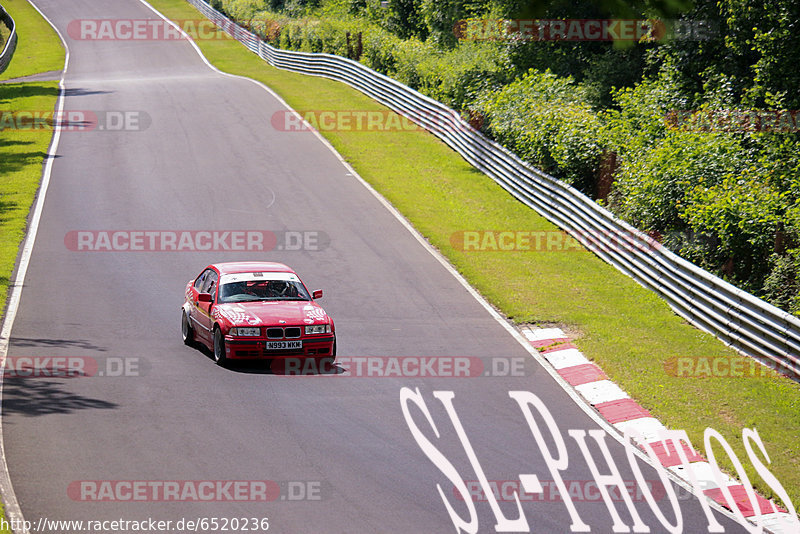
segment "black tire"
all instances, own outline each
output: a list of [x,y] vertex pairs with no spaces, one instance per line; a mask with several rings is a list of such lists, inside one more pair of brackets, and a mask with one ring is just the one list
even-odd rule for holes
[[182,338],[185,345],[190,346],[194,346],[194,331],[190,323],[186,314],[185,310],[182,310],[181,329]]
[[225,342],[224,337],[221,332],[221,329],[215,328],[214,332],[213,341],[213,352],[214,358],[217,364],[224,367],[227,363],[227,360],[225,352]]

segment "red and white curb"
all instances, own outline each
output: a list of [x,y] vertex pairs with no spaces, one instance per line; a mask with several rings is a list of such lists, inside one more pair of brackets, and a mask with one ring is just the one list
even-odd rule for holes
[[[533,328],[525,326],[520,329],[522,333],[567,383],[571,385],[600,415],[623,434],[627,431],[638,431],[641,437],[639,441],[650,445],[663,466],[689,482],[692,473],[707,497],[735,513],[724,494],[717,480],[722,481],[741,515],[755,523],[756,512],[751,504],[744,486],[738,481],[718,471],[697,452],[683,444],[689,463],[687,467],[683,465],[672,443],[660,440],[660,433],[667,428],[606,376],[600,367],[588,360],[570,341],[569,337],[559,328]],[[761,515],[761,524],[774,534],[795,533],[788,527],[794,520],[791,515],[760,495],[756,495]]]

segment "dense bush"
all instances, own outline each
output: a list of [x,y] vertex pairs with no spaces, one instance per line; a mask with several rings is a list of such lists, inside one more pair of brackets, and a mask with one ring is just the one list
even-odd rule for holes
[[550,72],[539,72],[532,69],[526,76],[485,97],[474,106],[485,117],[487,130],[491,136],[526,160],[545,171],[563,178],[588,194],[594,194],[594,181],[598,172],[603,148],[600,144],[601,123],[597,115],[586,102],[582,87],[568,78],[561,78]]
[[[343,14],[321,18],[312,17],[292,18],[283,14],[266,11],[262,0],[224,0],[224,6],[227,13],[238,20],[244,21],[251,30],[270,43],[281,48],[313,52],[323,52],[354,58],[357,35],[361,34],[361,54],[359,60],[366,65],[457,109],[464,108],[483,91],[500,87],[509,81],[509,66],[500,47],[469,43],[449,51],[438,49],[431,41],[422,41],[416,38],[400,39],[383,28],[364,19]],[[350,48],[346,45],[348,32],[351,36]]]
[[774,249],[775,237],[780,221],[781,203],[780,194],[769,186],[757,173],[753,175],[748,171],[731,174],[717,184],[709,185],[701,183],[689,189],[683,210],[685,219],[691,228],[700,234],[711,236],[716,247],[706,251],[705,257],[698,259],[717,269],[721,268],[731,278],[747,289],[756,292],[760,291],[763,281],[769,273],[769,260]]
[[637,151],[626,151],[616,175],[615,202],[614,207],[619,214],[644,230],[652,230],[667,233],[685,228],[683,215],[689,194],[695,190],[697,184],[707,187],[715,187],[727,177],[739,173],[746,162],[742,160],[742,146],[734,137],[714,132],[700,132],[671,130],[648,147]]
[[233,19],[239,21],[248,21],[252,19],[257,12],[264,10],[266,6],[264,0],[222,0],[222,9]]
[[396,37],[390,33],[378,27],[370,27],[365,32],[363,38],[363,54],[361,61],[377,71],[389,75],[397,71],[397,59],[395,52],[404,41]]
[[[800,315],[800,136],[797,131],[770,133],[682,124],[676,117],[692,116],[690,110],[799,109],[800,99],[796,90],[800,49],[792,24],[800,17],[799,8],[788,0],[776,0],[768,6],[752,0],[695,0],[693,8],[683,2],[663,2],[661,14],[677,17],[676,10],[692,9],[683,16],[686,21],[704,21],[713,32],[710,39],[677,39],[655,43],[543,42],[518,40],[457,42],[453,27],[457,20],[472,17],[568,18],[637,17],[654,14],[651,3],[567,0],[534,5],[516,0],[390,0],[383,5],[371,0],[232,0],[215,0],[226,12],[278,47],[348,56],[468,115],[489,135],[526,160],[592,196],[599,191],[597,180],[613,173],[613,188],[605,203],[616,214],[657,237],[681,255],[777,305]],[[361,34],[360,51],[353,45]]]
[[[495,47],[488,47],[469,44],[447,52],[432,50],[430,45],[413,40],[404,42],[397,50],[396,76],[398,80],[458,110],[464,109],[484,92],[501,87],[508,82],[508,70],[504,63],[501,51]],[[403,46],[412,42],[412,46]]]

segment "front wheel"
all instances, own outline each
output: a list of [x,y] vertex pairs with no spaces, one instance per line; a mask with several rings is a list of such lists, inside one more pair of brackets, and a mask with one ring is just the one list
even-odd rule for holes
[[225,340],[220,328],[214,330],[214,339],[213,343],[214,351],[214,358],[217,364],[221,366],[226,366],[227,360],[225,350]]
[[186,313],[185,310],[182,310],[181,329],[182,339],[185,345],[192,346],[194,343],[194,333]]

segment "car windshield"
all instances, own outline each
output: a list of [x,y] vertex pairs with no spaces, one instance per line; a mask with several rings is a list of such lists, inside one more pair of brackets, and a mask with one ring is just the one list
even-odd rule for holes
[[258,280],[252,280],[234,281],[221,285],[219,303],[226,303],[260,301],[293,300],[308,301],[312,299],[300,280],[272,279],[266,279]]

